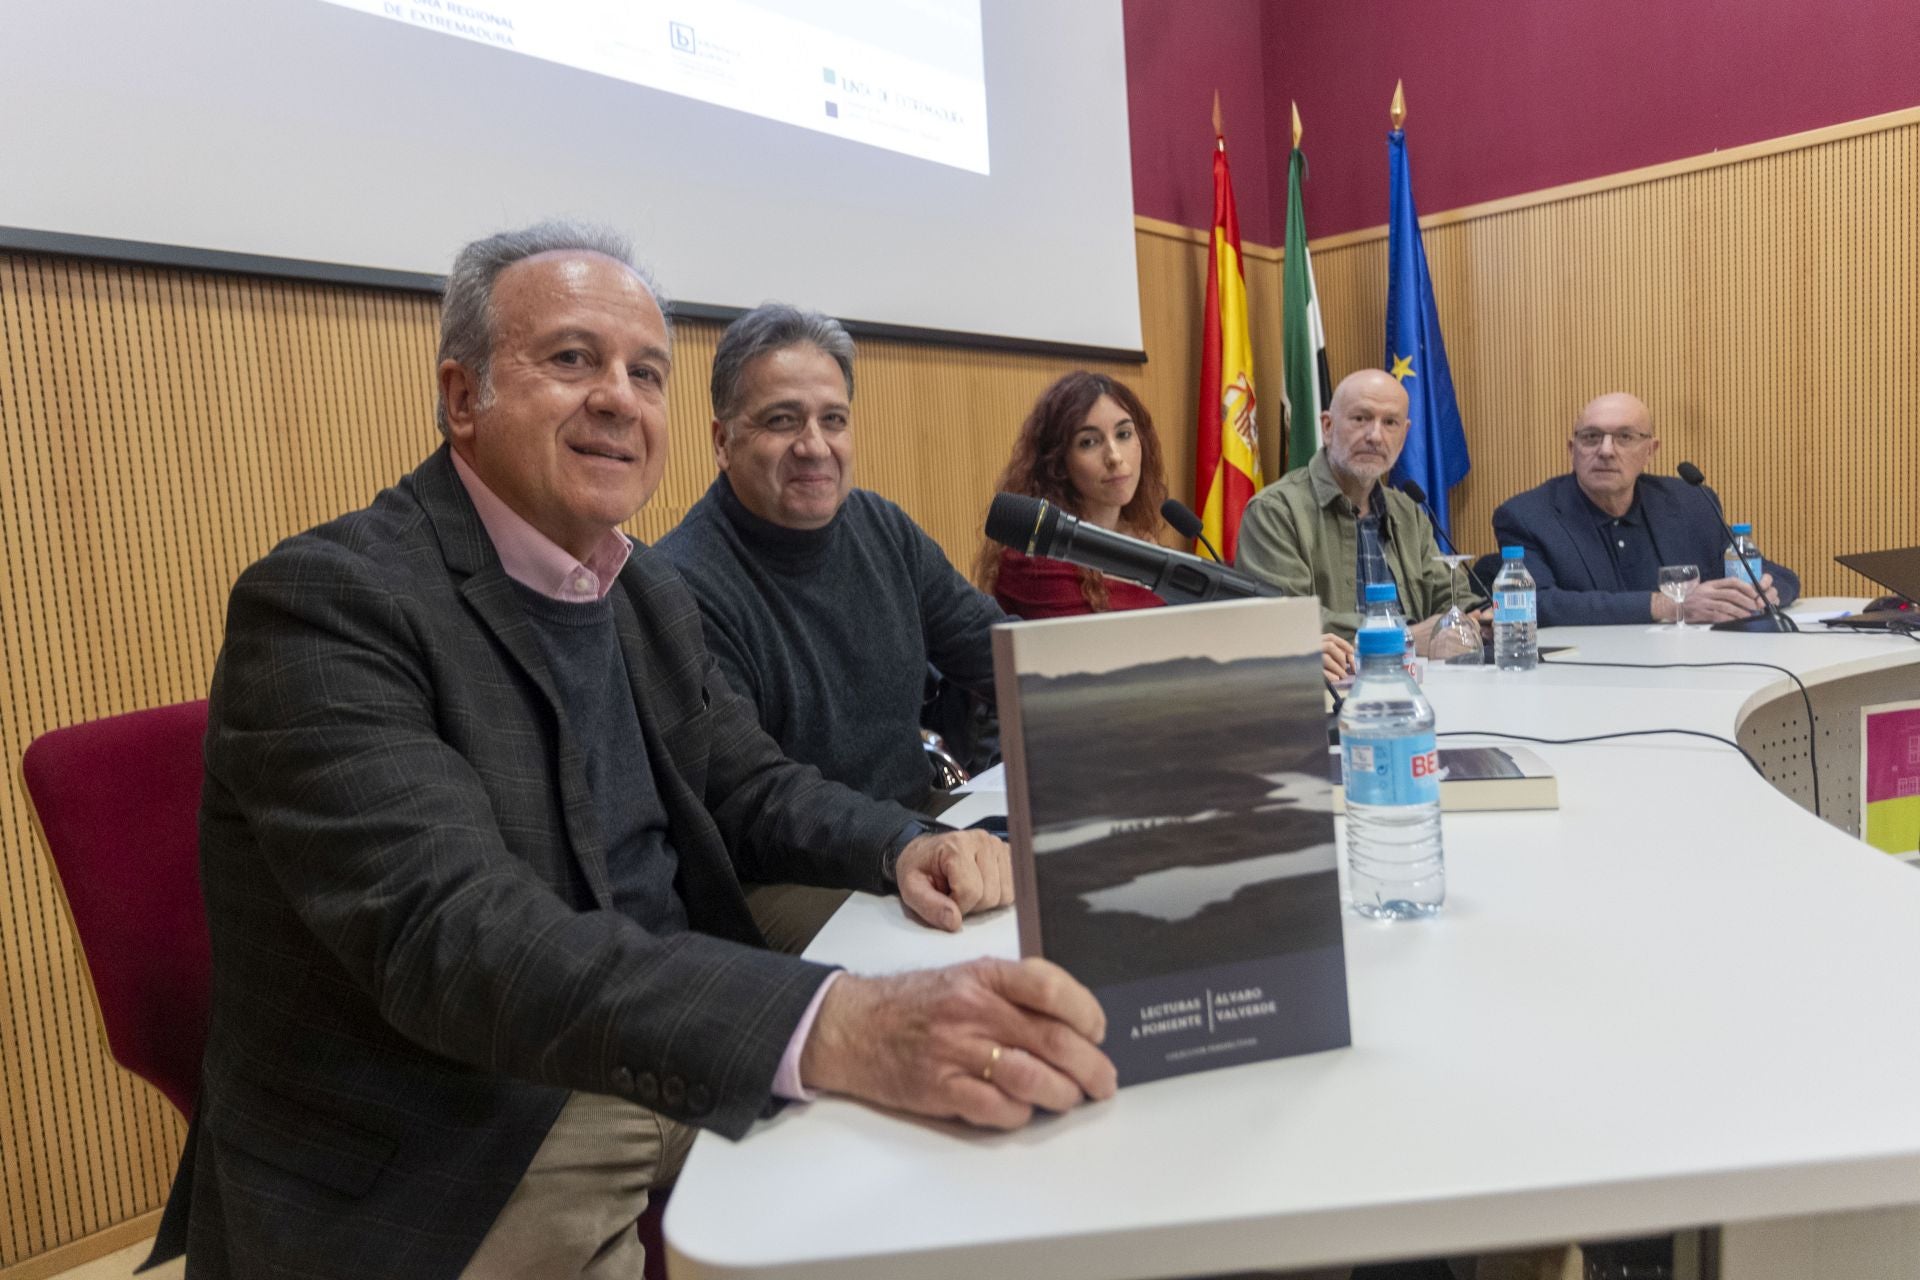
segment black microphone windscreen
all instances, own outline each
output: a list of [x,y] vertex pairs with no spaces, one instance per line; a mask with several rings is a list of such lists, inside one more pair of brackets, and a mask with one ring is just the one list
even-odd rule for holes
[[1691,461],[1683,461],[1678,464],[1676,471],[1680,478],[1690,485],[1699,486],[1704,483],[1704,475]]
[[1408,479],[1401,482],[1398,488],[1418,504],[1424,504],[1426,500],[1425,492],[1415,481]]
[[1029,554],[1038,543],[1043,523],[1051,512],[1050,504],[1031,496],[1001,492],[992,499],[985,523],[985,535],[993,541]]
[[1161,515],[1168,525],[1182,536],[1191,539],[1200,537],[1203,529],[1203,522],[1191,509],[1177,499],[1169,498],[1162,503]]

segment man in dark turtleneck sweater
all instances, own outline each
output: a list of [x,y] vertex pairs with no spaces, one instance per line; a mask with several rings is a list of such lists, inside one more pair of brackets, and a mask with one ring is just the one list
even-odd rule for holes
[[729,681],[756,706],[762,725],[787,755],[869,795],[920,808],[931,793],[931,774],[918,734],[928,663],[951,680],[988,698],[993,694],[989,627],[1005,618],[1000,609],[956,572],[936,543],[897,506],[869,491],[853,488],[852,341],[836,320],[772,303],[733,322],[719,344],[712,372],[713,442],[719,474],[708,492],[659,546],[688,582],[701,607],[709,645]]

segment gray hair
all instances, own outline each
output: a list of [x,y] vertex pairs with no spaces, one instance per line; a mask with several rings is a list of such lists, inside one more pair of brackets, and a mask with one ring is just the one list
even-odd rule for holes
[[749,364],[759,357],[794,345],[812,345],[833,359],[840,367],[850,401],[854,390],[853,364],[855,344],[839,321],[823,314],[780,303],[766,303],[733,321],[723,334],[713,360],[710,388],[714,416],[723,421],[731,419],[740,407],[744,372]]
[[[634,261],[631,245],[625,237],[607,227],[559,219],[542,221],[525,228],[502,232],[467,244],[457,255],[444,287],[439,348],[435,365],[451,359],[470,371],[478,381],[482,405],[491,399],[490,365],[494,339],[493,290],[502,271],[523,260],[549,252],[590,252],[618,261],[636,276],[665,315],[668,304],[651,273]],[[450,432],[443,395],[436,404],[436,421],[443,437]],[[666,319],[671,340],[671,318]]]

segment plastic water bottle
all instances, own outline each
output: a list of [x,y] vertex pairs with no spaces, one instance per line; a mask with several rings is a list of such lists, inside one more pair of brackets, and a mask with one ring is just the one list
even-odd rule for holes
[[1414,642],[1403,612],[1399,604],[1397,587],[1391,583],[1368,583],[1363,590],[1363,613],[1360,628],[1397,628],[1401,636],[1403,651],[1403,666],[1407,674],[1418,682],[1421,674]]
[[1398,605],[1397,588],[1391,583],[1369,583],[1364,585],[1362,595],[1363,602],[1361,627],[1379,626],[1389,624],[1404,626],[1404,618]]
[[1345,830],[1351,906],[1369,918],[1397,920],[1432,916],[1444,903],[1445,885],[1434,712],[1416,684],[1401,670],[1399,641],[1383,627],[1358,631],[1360,671],[1341,711],[1340,726],[1346,808]]
[[1503,565],[1493,584],[1495,665],[1502,670],[1532,670],[1538,665],[1536,584],[1524,564],[1524,548],[1517,546],[1506,546],[1501,549]]
[[[1752,526],[1749,522],[1730,525],[1734,540],[1723,554],[1723,572],[1725,577],[1734,579],[1751,587],[1760,582],[1764,573],[1764,559],[1752,536]],[[1752,576],[1748,577],[1748,569],[1752,570]]]

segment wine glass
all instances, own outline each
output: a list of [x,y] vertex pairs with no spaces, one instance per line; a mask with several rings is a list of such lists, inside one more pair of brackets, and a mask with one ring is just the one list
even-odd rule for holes
[[1675,629],[1686,629],[1683,607],[1684,601],[1700,580],[1700,571],[1697,565],[1688,565],[1661,566],[1658,572],[1658,582],[1661,593],[1674,602],[1675,610]]
[[1450,608],[1436,625],[1429,642],[1429,651],[1432,659],[1449,665],[1470,666],[1481,665],[1483,660],[1482,639],[1477,621],[1460,607],[1461,592],[1460,571],[1473,557],[1461,554],[1443,554],[1436,557],[1450,565]]

